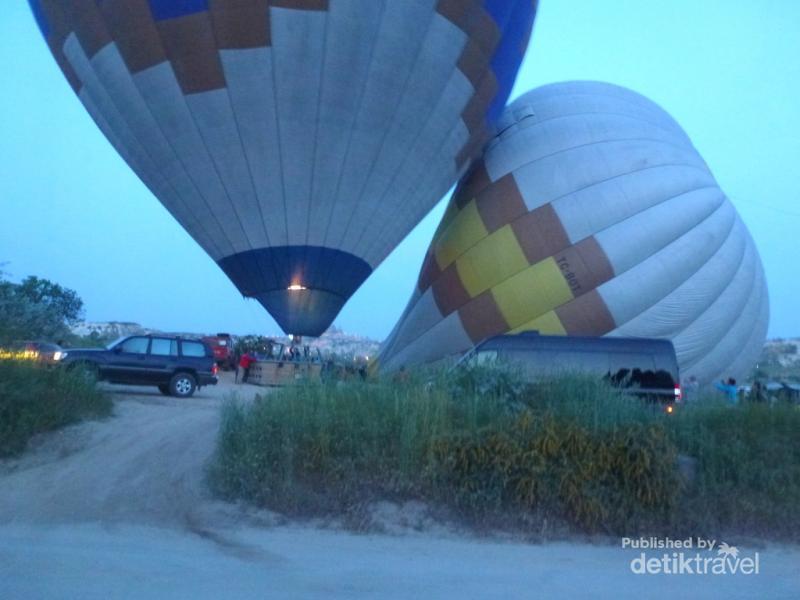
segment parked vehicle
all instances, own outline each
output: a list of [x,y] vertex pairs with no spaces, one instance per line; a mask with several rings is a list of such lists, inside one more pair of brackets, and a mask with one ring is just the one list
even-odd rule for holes
[[582,372],[595,374],[628,393],[634,394],[662,404],[667,412],[673,412],[674,403],[682,401],[678,363],[672,343],[668,340],[636,338],[559,336],[546,336],[533,332],[526,332],[516,335],[503,335],[490,338],[482,342],[464,356],[457,364],[476,364],[499,363],[509,364],[519,369],[523,377],[532,384],[543,377],[572,372]]
[[219,367],[224,370],[235,370],[236,366],[233,348],[233,341],[229,333],[219,333],[215,336],[208,336],[201,338],[203,342],[207,344],[212,350],[216,362]]
[[104,349],[69,349],[63,352],[60,362],[71,368],[82,367],[95,373],[98,379],[117,384],[156,386],[163,394],[189,398],[200,387],[217,384],[217,368],[211,348],[202,341],[166,335],[124,336]]
[[24,341],[22,342],[15,342],[6,348],[0,349],[0,358],[20,360],[28,360],[42,364],[48,365],[52,365],[60,360],[64,351],[58,344],[48,342],[36,341]]

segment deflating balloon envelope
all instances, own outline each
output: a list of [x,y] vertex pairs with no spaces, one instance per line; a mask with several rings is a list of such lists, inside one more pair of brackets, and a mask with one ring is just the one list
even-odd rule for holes
[[459,185],[427,253],[416,290],[404,314],[381,352],[381,366],[388,369],[437,359],[466,350],[488,336],[530,330],[559,335],[609,335],[669,338],[674,343],[684,378],[695,376],[701,381],[744,374],[754,363],[765,339],[769,312],[765,279],[757,250],[740,218],[684,132],[668,114],[646,98],[623,88],[601,83],[577,82],[545,86],[530,92],[508,106],[485,153]]
[[176,219],[220,266],[244,295],[258,299],[288,333],[311,335],[322,334],[353,292],[458,178],[482,147],[505,104],[530,35],[537,3],[523,0],[30,0],[32,9],[55,58],[92,117],[118,151]]

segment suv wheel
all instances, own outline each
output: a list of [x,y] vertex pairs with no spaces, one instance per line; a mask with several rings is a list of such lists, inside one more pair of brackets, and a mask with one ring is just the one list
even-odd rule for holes
[[169,386],[169,390],[172,395],[179,397],[188,397],[192,396],[196,388],[196,381],[193,375],[181,372],[174,375],[171,380]]
[[163,384],[159,384],[158,387],[159,391],[163,394],[168,396],[172,394],[171,393],[169,385]]

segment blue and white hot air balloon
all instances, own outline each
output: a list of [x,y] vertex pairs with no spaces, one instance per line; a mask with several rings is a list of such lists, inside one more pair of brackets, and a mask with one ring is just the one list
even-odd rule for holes
[[537,8],[533,0],[30,0],[32,10],[55,58],[83,104],[116,149],[176,219],[211,256],[245,296],[256,298],[288,333],[316,336],[325,330],[358,287],[453,184],[481,150],[507,100],[526,47]]

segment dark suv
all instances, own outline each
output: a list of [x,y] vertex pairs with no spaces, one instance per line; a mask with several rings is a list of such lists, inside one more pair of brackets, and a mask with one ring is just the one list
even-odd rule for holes
[[211,348],[201,341],[165,335],[126,336],[114,342],[104,349],[68,349],[64,351],[60,361],[69,368],[81,366],[95,373],[98,379],[118,384],[157,386],[163,394],[189,398],[199,387],[217,384],[217,369]]

